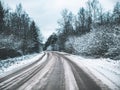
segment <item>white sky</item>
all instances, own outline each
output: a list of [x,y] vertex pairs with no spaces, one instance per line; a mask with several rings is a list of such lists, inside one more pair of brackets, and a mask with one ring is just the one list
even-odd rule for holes
[[[17,4],[21,3],[26,12],[27,12],[32,19],[34,19],[38,26],[39,26],[42,33],[46,40],[56,29],[57,27],[57,20],[61,18],[61,11],[66,8],[71,11],[75,14],[77,14],[78,11],[80,7],[85,6],[85,2],[88,0],[3,0],[6,5],[7,3],[10,8],[15,9]],[[103,6],[103,7],[105,10],[109,10],[113,8],[113,5],[117,2],[115,1],[120,1],[118,0],[99,0]]]

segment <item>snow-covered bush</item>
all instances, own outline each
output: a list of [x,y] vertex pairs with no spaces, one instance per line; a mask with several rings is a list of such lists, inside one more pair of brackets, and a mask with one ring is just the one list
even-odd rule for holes
[[81,37],[73,37],[69,38],[69,41],[73,42],[71,44],[76,52],[76,53],[80,54],[89,55],[96,55],[94,54],[98,55],[101,54],[106,51],[107,47],[106,48],[105,44],[103,48],[102,34],[98,32],[97,33],[93,32],[95,33],[89,33],[85,35],[84,35]]
[[12,49],[17,50],[19,49],[22,43],[21,42],[21,41],[16,38],[12,35],[7,36],[5,35],[0,35],[0,48],[4,48],[2,47],[7,48],[8,48]]
[[22,52],[20,52],[21,44],[22,46],[21,40],[18,40],[18,38],[16,38],[12,35],[0,35],[0,59],[12,58],[13,57],[21,56]]
[[74,37],[69,37],[66,43],[66,45],[67,49],[71,49],[70,48],[74,50],[76,51],[74,53],[85,55],[93,56],[104,57],[108,57],[113,58],[119,55],[120,55],[120,29],[119,31],[120,27],[118,27],[116,28],[115,26],[111,27],[107,27],[103,26],[103,27],[96,28],[91,31],[91,32],[86,34],[79,37],[73,36]]
[[65,51],[69,53],[75,53],[75,51],[72,44],[73,44],[74,40],[74,38],[70,38],[72,39],[68,39],[66,43],[65,41]]
[[[30,54],[32,55],[27,55],[13,58],[6,59],[4,60],[0,60],[0,75],[5,72],[7,72],[7,69],[9,72],[9,70],[14,68],[14,69],[20,65],[23,65],[26,63],[26,64],[37,59],[36,58],[35,56],[38,54]],[[10,66],[14,66],[12,67],[10,69]],[[32,58],[35,57],[34,59]],[[30,59],[31,58],[33,59]],[[20,63],[21,63],[22,64],[20,64]]]

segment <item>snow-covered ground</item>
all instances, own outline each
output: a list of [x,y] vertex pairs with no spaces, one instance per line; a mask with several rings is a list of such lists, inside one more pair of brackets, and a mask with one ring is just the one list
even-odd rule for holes
[[26,66],[31,63],[37,60],[39,59],[37,58],[39,58],[44,54],[42,53],[40,54],[34,54],[22,56],[21,57],[11,58],[5,60],[1,60],[0,63],[0,76],[3,76],[8,74],[12,72],[13,71],[15,71],[25,66]]
[[86,67],[82,69],[86,69],[85,68],[89,70],[91,74],[93,74],[95,77],[106,85],[113,90],[120,90],[120,60],[117,61],[109,59],[102,59],[104,58],[96,59],[86,59],[79,56],[72,55],[68,55],[70,56],[66,56],[69,58],[79,66]]

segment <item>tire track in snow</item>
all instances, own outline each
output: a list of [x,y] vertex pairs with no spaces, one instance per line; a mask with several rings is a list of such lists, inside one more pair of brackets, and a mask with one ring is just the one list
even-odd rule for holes
[[65,60],[63,60],[63,63],[65,71],[65,82],[66,90],[79,90],[78,86],[73,73],[71,70],[71,68],[67,61]]
[[64,75],[64,71],[63,64],[60,58],[61,57],[59,57],[52,53],[52,56],[55,61],[55,63],[53,67],[53,69],[48,78],[47,83],[42,89],[39,90],[67,90],[65,89],[64,78],[65,80]]
[[[52,57],[48,57],[47,60],[48,62],[43,69],[41,69],[35,76],[34,74],[34,78],[33,76],[29,81],[26,82],[28,83],[26,83],[19,88],[18,90],[41,90],[41,88],[45,86],[49,75],[53,69],[53,66],[55,62],[56,61],[50,58]],[[33,82],[34,82],[34,83],[33,84]]]

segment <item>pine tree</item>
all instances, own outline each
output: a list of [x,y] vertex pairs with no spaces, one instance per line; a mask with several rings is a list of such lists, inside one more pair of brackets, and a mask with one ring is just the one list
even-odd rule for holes
[[36,26],[34,21],[32,21],[30,27],[30,36],[33,43],[32,49],[33,47],[33,52],[39,52],[39,45],[40,45],[39,41],[38,28]]
[[5,11],[1,1],[0,2],[0,33],[3,33],[4,29],[4,23]]
[[82,9],[81,7],[78,13],[78,16],[79,28],[78,30],[79,34],[84,34],[86,32],[85,27],[85,21],[86,19],[85,10],[82,6]]
[[115,22],[120,23],[120,2],[117,2],[114,8],[113,14],[115,21]]

